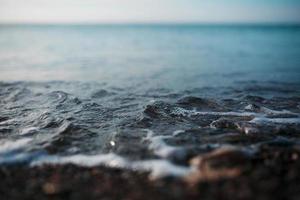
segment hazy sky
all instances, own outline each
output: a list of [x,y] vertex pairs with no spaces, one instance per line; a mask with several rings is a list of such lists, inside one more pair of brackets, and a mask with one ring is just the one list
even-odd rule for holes
[[225,22],[295,22],[300,23],[300,0],[0,0],[0,23],[82,23],[86,22],[93,23],[111,23],[134,22],[218,22],[216,23]]

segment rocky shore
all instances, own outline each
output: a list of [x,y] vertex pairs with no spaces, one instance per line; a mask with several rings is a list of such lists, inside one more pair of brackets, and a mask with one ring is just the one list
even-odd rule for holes
[[195,166],[195,172],[189,176],[181,178],[168,177],[152,180],[147,173],[118,169],[107,168],[102,166],[92,167],[82,167],[74,165],[47,165],[34,167],[22,166],[0,166],[0,199],[10,200],[11,199],[36,199],[40,200],[45,199],[133,199],[226,199],[230,200],[239,199],[291,199],[295,200],[300,198],[300,151],[299,147],[289,143],[282,142],[274,143],[262,145],[258,151],[253,155],[249,155],[239,150],[229,149],[219,149],[195,158],[191,160],[191,164]]

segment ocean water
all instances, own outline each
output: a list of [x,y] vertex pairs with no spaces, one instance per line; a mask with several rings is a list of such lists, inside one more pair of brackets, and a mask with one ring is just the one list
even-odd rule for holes
[[280,26],[270,25],[66,25],[0,25],[0,165],[24,164],[29,166],[47,163],[71,163],[90,166],[101,164],[113,167],[120,167],[152,171],[153,176],[174,175],[185,175],[192,170],[188,160],[195,156],[225,146],[237,148],[252,152],[267,143],[292,143],[299,146],[300,119],[300,27],[284,25]]

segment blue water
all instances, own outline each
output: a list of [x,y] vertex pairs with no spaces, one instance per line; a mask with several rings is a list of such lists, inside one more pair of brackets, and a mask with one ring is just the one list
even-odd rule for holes
[[278,142],[300,145],[300,26],[250,25],[231,26],[219,25],[103,25],[59,25],[0,25],[0,165],[19,163],[31,164],[40,163],[70,163],[87,165],[104,164],[111,166],[162,171],[168,174],[184,174],[190,170],[189,159],[202,153],[227,145],[252,151],[269,142]]
[[44,25],[1,25],[0,30],[0,81],[50,81],[54,80],[95,81],[117,86],[122,85],[134,85],[139,84],[145,86],[157,87],[163,85],[167,88],[184,89],[193,87],[227,85],[242,81],[265,81],[300,82],[300,26],[251,25],[227,25],[118,25],[70,25],[66,26]]

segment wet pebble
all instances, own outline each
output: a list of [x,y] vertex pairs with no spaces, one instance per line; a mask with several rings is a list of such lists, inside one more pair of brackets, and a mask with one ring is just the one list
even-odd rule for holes
[[249,153],[235,148],[227,147],[223,147],[206,154],[195,157],[190,161],[191,165],[196,171],[190,175],[187,179],[190,182],[196,182],[206,180],[214,180],[222,178],[230,178],[235,177],[241,174],[242,169],[245,165],[249,164],[251,158]]

